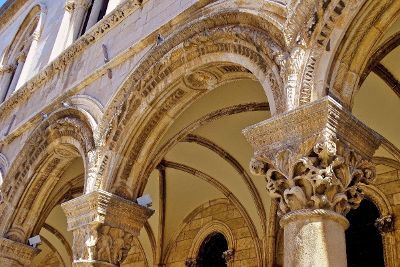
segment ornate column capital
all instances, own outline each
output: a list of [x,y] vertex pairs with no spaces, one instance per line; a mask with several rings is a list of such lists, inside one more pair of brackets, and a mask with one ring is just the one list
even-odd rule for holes
[[25,62],[27,55],[27,53],[25,52],[21,52],[17,57],[17,59],[16,57],[18,63],[22,63]]
[[377,219],[376,220],[374,226],[375,224],[375,226],[381,234],[383,234],[394,231],[394,219],[392,215],[385,215],[387,216],[383,216]]
[[0,74],[7,73],[11,73],[15,70],[15,66],[11,65],[1,65],[0,68]]
[[4,267],[11,266],[29,266],[32,260],[40,251],[40,250],[18,242],[1,237],[0,238],[0,261]]
[[352,208],[357,208],[363,197],[359,183],[367,183],[375,178],[375,168],[370,160],[381,141],[380,136],[356,119],[353,115],[329,96],[287,113],[275,117],[245,129],[243,133],[255,150],[254,157],[249,165],[253,174],[266,176],[267,188],[271,196],[279,201],[279,214],[281,215],[301,209],[325,209],[344,215]]
[[76,8],[80,8],[87,9],[90,7],[91,3],[91,1],[89,0],[67,0],[65,4],[64,8],[67,12],[71,12],[72,13],[75,9]]
[[126,257],[132,245],[133,237],[137,237],[144,224],[154,211],[145,207],[141,206],[136,203],[104,191],[96,191],[61,204],[67,217],[68,230],[73,230],[73,250],[74,266],[119,266]]

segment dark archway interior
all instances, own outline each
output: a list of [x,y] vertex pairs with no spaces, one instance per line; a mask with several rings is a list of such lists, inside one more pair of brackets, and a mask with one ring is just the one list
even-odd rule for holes
[[223,257],[223,252],[228,250],[228,246],[227,241],[223,234],[219,233],[213,233],[206,238],[203,242],[200,248],[199,253],[197,260],[198,262],[198,266],[203,267],[225,267],[227,266]]
[[376,206],[369,200],[366,199],[361,202],[359,209],[351,210],[346,216],[350,223],[350,226],[346,232],[346,245],[348,265],[350,267],[384,267],[383,247],[381,235],[374,224],[376,219],[379,218],[379,212]]

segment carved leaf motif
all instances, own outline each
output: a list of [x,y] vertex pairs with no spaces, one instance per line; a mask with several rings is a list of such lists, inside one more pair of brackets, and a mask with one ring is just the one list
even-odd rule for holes
[[[328,209],[345,215],[350,209],[358,207],[363,198],[363,194],[358,183],[369,183],[375,176],[375,170],[374,165],[370,162],[365,160],[353,150],[345,149],[343,146],[338,148],[335,142],[329,140],[316,143],[311,152],[306,156],[301,158],[291,166],[290,161],[291,153],[287,150],[277,153],[274,166],[275,168],[269,168],[267,163],[254,159],[250,163],[253,175],[265,175],[267,183],[267,189],[272,197],[278,200],[281,215],[291,211],[302,209]],[[289,168],[293,168],[291,172],[287,171],[281,172]],[[285,176],[284,173],[291,173]]]

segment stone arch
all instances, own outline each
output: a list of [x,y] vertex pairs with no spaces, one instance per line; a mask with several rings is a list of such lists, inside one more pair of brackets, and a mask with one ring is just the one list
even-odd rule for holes
[[224,235],[228,243],[228,249],[233,249],[234,253],[234,262],[227,266],[242,266],[239,264],[246,264],[251,266],[256,265],[261,266],[262,259],[258,242],[256,237],[252,235],[248,225],[239,223],[240,221],[244,222],[244,218],[240,216],[240,214],[234,205],[228,199],[214,199],[196,208],[184,219],[182,224],[171,239],[167,246],[163,262],[168,266],[174,266],[177,262],[183,264],[188,260],[195,260],[203,241],[206,237],[214,232],[218,232]]
[[36,62],[34,62],[34,55],[37,49],[39,39],[43,30],[47,9],[43,3],[39,3],[34,5],[21,24],[11,43],[9,45],[5,50],[1,60],[2,67],[7,73],[3,82],[3,89],[0,93],[0,101],[2,101],[10,95],[19,87],[24,83],[31,74],[31,70]]
[[2,65],[8,65],[14,63],[10,61],[12,61],[17,55],[19,51],[16,51],[22,44],[27,33],[31,35],[34,33],[40,35],[43,25],[39,24],[40,17],[41,11],[41,5],[34,5],[28,13],[25,18],[21,24],[12,41],[3,54],[2,59]]
[[[389,201],[382,191],[375,186],[371,185],[360,184],[363,192],[366,198],[370,200],[378,209],[380,214],[380,218],[385,218],[390,217],[392,221],[394,219],[393,214],[394,214],[393,209]],[[393,231],[387,232],[382,232],[382,237],[385,266],[398,266],[397,261],[397,251],[394,245],[396,243],[396,239],[395,235]]]
[[231,230],[224,222],[218,221],[211,221],[202,227],[195,237],[194,238],[191,247],[189,251],[189,258],[196,258],[199,252],[201,246],[204,240],[211,234],[215,232],[217,232],[223,234],[228,244],[228,249],[232,249],[235,250],[236,248],[236,241]]
[[74,159],[81,158],[83,162],[85,175],[84,183],[85,191],[90,191],[90,181],[95,165],[95,146],[92,130],[86,116],[76,109],[66,108],[53,113],[34,130],[12,164],[1,187],[3,194],[4,201],[0,206],[0,211],[3,215],[0,225],[0,231],[1,235],[13,240],[24,243],[36,227],[36,225],[46,213],[52,211],[46,205],[62,200],[62,196],[56,195],[51,197],[60,199],[50,199],[50,194],[59,181],[59,177]]
[[356,15],[352,19],[351,23],[347,29],[345,35],[346,39],[344,39],[336,50],[328,71],[326,80],[329,88],[329,93],[333,95],[349,108],[352,107],[355,95],[360,87],[360,81],[362,81],[363,73],[367,70],[369,61],[376,50],[375,48],[378,42],[382,37],[392,22],[394,22],[399,15],[400,3],[396,1],[382,0],[384,1],[375,1],[371,2],[367,1],[360,2],[360,8],[355,11]]
[[[140,156],[149,153],[148,149],[153,149],[156,142],[176,116],[186,107],[210,88],[206,88],[202,90],[186,88],[176,88],[177,81],[200,70],[199,68],[228,62],[244,68],[253,74],[262,84],[270,102],[272,113],[285,111],[285,101],[278,69],[273,60],[274,53],[280,49],[280,43],[271,38],[276,35],[269,33],[268,25],[277,31],[268,21],[244,12],[228,10],[211,15],[205,19],[201,18],[177,27],[178,31],[172,35],[167,37],[161,45],[155,46],[127,79],[107,107],[104,118],[100,126],[102,137],[107,148],[111,152],[105,154],[101,161],[103,180],[99,182],[98,186],[107,190],[117,187],[123,187],[128,191],[122,192],[112,189],[119,194],[129,198],[134,197],[133,189],[129,187],[128,179],[132,173],[140,170],[132,170],[132,163],[136,162]],[[121,186],[115,186],[115,177],[121,178]],[[213,78],[202,76],[202,80],[206,82]],[[140,164],[135,164],[135,169]],[[110,165],[114,166],[112,170]]]

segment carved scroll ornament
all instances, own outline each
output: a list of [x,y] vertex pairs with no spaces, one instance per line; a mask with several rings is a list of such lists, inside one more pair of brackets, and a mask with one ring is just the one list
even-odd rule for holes
[[[358,207],[363,198],[363,194],[358,183],[369,183],[375,176],[375,166],[369,161],[362,159],[362,157],[352,150],[345,147],[338,142],[336,143],[330,140],[326,140],[315,144],[312,152],[296,161],[289,168],[289,174],[287,177],[280,171],[278,166],[273,166],[259,160],[253,159],[250,164],[250,168],[253,174],[258,175],[265,175],[267,183],[267,189],[271,197],[279,201],[279,215],[283,215],[291,211],[303,209],[322,209],[331,210],[344,215],[351,209]],[[276,159],[276,165],[288,164],[290,155],[290,151],[286,150],[277,154]]]

